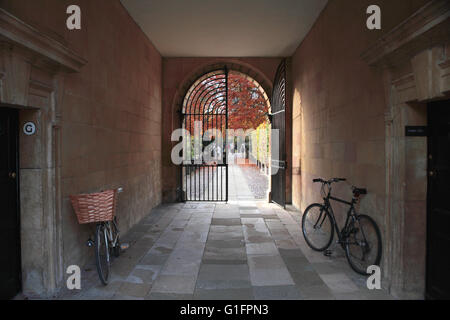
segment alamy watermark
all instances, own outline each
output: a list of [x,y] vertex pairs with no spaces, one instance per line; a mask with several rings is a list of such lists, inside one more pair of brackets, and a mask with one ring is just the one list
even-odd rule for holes
[[66,12],[69,16],[66,21],[66,25],[69,30],[80,30],[81,28],[81,8],[77,5],[70,5],[69,7],[68,5]]
[[[252,164],[256,164],[257,159],[248,156],[248,154],[256,154],[255,150],[258,146],[258,142],[254,140],[253,129],[246,130],[242,129],[226,129],[224,133],[220,129],[214,128],[203,131],[202,121],[195,121],[193,133],[186,129],[180,128],[173,131],[171,138],[171,142],[179,142],[173,148],[171,154],[172,163],[176,165],[189,164],[199,165],[204,164],[210,165],[213,164],[231,164],[235,163],[240,164],[244,163],[248,161]],[[272,161],[280,160],[280,134],[278,129],[270,129],[270,152]],[[271,171],[271,175],[276,175],[278,171],[278,167],[273,167]],[[240,157],[235,155],[241,155],[246,154],[247,156]],[[268,141],[266,147],[269,148]]]
[[67,268],[67,269],[66,273],[70,276],[67,278],[66,285],[69,290],[81,290],[81,270],[79,266],[77,265],[72,265]]
[[377,5],[371,5],[367,8],[366,13],[371,16],[369,16],[366,22],[366,25],[369,30],[380,30],[381,28],[381,8]]
[[381,270],[380,266],[372,265],[367,268],[367,273],[370,274],[366,282],[367,288],[370,290],[381,290]]
[[[80,6],[76,5],[71,5],[67,7],[66,12],[69,16],[66,21],[67,28],[70,30],[81,30],[81,10]],[[366,25],[369,30],[381,30],[381,8],[377,5],[371,5],[367,7],[366,14],[370,16],[367,18]]]

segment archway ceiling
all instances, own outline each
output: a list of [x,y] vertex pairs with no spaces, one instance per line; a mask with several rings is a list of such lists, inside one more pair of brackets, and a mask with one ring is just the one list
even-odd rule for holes
[[291,56],[309,31],[328,1],[326,0],[157,0],[121,0],[122,4],[164,57],[282,57]]

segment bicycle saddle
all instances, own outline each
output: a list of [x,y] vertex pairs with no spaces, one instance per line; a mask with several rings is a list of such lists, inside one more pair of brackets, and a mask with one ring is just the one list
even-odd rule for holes
[[353,194],[357,197],[359,197],[361,195],[366,195],[368,193],[367,190],[368,189],[362,188],[353,187]]

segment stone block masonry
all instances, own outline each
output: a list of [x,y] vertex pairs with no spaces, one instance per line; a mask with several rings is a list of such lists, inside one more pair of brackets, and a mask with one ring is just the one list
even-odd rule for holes
[[[88,62],[78,73],[62,74],[55,93],[58,125],[60,138],[60,150],[53,151],[58,155],[58,175],[55,188],[60,188],[57,202],[61,203],[57,216],[62,217],[56,223],[62,239],[60,257],[55,257],[56,269],[60,270],[57,287],[61,287],[66,267],[73,264],[82,266],[93,258],[92,252],[85,244],[94,228],[79,225],[69,200],[71,194],[95,192],[111,188],[124,187],[124,192],[120,195],[117,213],[120,229],[124,234],[161,202],[161,89],[162,59],[159,53],[133,20],[118,0],[74,1],[82,10],[82,21],[81,30],[68,30],[65,24],[67,1],[51,0],[44,2],[46,10],[42,9],[43,1],[16,0],[0,1],[0,7],[9,13],[66,46]],[[38,280],[24,287],[24,294],[43,296],[52,293]],[[35,279],[52,278],[45,272],[55,272],[50,268],[41,269],[32,267]],[[43,216],[37,225],[44,225],[47,218]],[[26,105],[35,106],[34,102],[30,100]],[[39,186],[39,181],[29,181]],[[25,264],[32,257],[26,257]],[[25,281],[30,274],[24,274]]]

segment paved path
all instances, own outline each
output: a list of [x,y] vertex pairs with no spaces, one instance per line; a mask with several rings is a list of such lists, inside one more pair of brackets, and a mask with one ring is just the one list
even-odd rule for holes
[[111,283],[106,287],[100,286],[94,266],[83,273],[82,291],[61,294],[59,299],[224,299],[228,300],[257,299],[384,299],[391,298],[383,291],[370,291],[365,288],[365,279],[355,274],[348,265],[342,254],[338,252],[334,257],[328,258],[307,248],[303,239],[298,222],[300,217],[298,212],[281,210],[278,206],[255,200],[239,167],[234,165],[230,169],[230,203],[194,203],[163,205],[153,210],[150,215],[128,233],[125,238],[131,245],[127,252],[113,262]]
[[250,165],[246,164],[248,165],[243,165],[239,166],[239,167],[245,178],[247,184],[255,199],[260,200],[264,200],[268,198],[269,179],[270,177],[262,173],[260,169],[255,165]]

